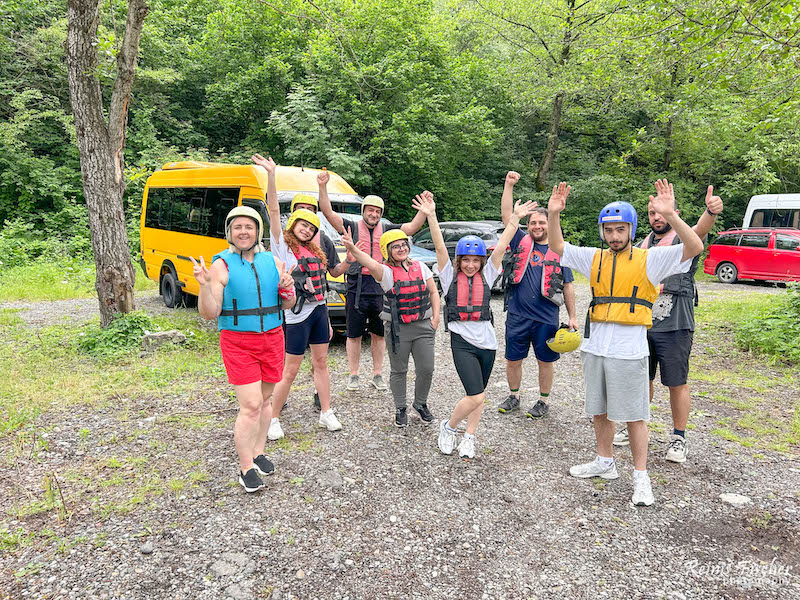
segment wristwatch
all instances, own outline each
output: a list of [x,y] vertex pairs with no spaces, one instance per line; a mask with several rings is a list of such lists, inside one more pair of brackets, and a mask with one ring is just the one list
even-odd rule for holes
[[710,215],[714,216],[715,217],[719,215],[721,213],[715,213],[711,212],[708,208],[706,208],[706,212]]

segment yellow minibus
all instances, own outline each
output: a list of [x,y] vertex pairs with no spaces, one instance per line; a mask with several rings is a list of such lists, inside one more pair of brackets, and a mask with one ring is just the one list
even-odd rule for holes
[[[168,163],[148,178],[143,195],[140,229],[140,264],[147,277],[157,282],[166,307],[174,307],[198,296],[199,286],[194,278],[190,256],[197,258],[202,255],[209,265],[213,256],[227,247],[224,230],[225,215],[237,205],[251,206],[262,215],[266,231],[270,228],[266,206],[267,172],[256,166],[185,161]],[[296,167],[277,166],[276,180],[282,215],[288,212],[292,197],[299,192],[318,195],[317,176],[320,170]],[[361,198],[343,178],[332,172],[327,188],[335,211],[350,214],[360,214]],[[344,326],[344,307],[346,288],[342,277],[329,279],[328,305],[332,323],[337,329]],[[320,212],[321,227],[336,240],[340,238]],[[337,245],[341,258],[345,251]]]

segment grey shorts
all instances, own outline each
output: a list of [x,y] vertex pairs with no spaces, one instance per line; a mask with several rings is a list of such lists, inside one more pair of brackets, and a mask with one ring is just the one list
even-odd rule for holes
[[650,419],[648,357],[632,360],[601,357],[587,352],[581,352],[583,367],[585,394],[585,413],[590,416],[606,414],[609,420],[619,422],[646,421]]

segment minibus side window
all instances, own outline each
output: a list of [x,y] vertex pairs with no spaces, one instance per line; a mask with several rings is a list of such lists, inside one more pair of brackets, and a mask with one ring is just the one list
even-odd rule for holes
[[242,205],[250,207],[256,210],[261,215],[264,225],[265,230],[264,233],[265,238],[268,239],[270,224],[270,222],[267,210],[263,200],[250,198],[246,198],[242,200]]
[[207,192],[204,213],[205,221],[202,230],[203,235],[224,239],[225,237],[225,218],[230,211],[236,206],[239,189],[209,189]]

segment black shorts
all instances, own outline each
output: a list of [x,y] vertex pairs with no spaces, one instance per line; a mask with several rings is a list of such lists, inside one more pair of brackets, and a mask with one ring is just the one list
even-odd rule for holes
[[330,334],[327,307],[327,304],[321,304],[315,308],[305,320],[299,323],[293,324],[286,324],[285,329],[285,348],[287,354],[303,356],[308,345],[325,344],[330,342]]
[[458,334],[451,331],[451,349],[456,370],[465,390],[466,396],[473,396],[484,393],[495,362],[496,350],[480,349],[466,341]]
[[661,383],[666,386],[671,387],[681,386],[687,383],[689,367],[689,361],[693,340],[693,330],[680,330],[664,332],[648,332],[647,336],[650,355],[649,360],[649,376],[651,381],[655,380],[656,367],[659,366]]
[[345,306],[346,324],[346,336],[349,338],[360,338],[367,331],[380,337],[384,337],[384,324],[380,317],[383,306],[383,295],[369,295],[361,294],[359,306],[355,307],[355,292],[348,292],[346,298]]

